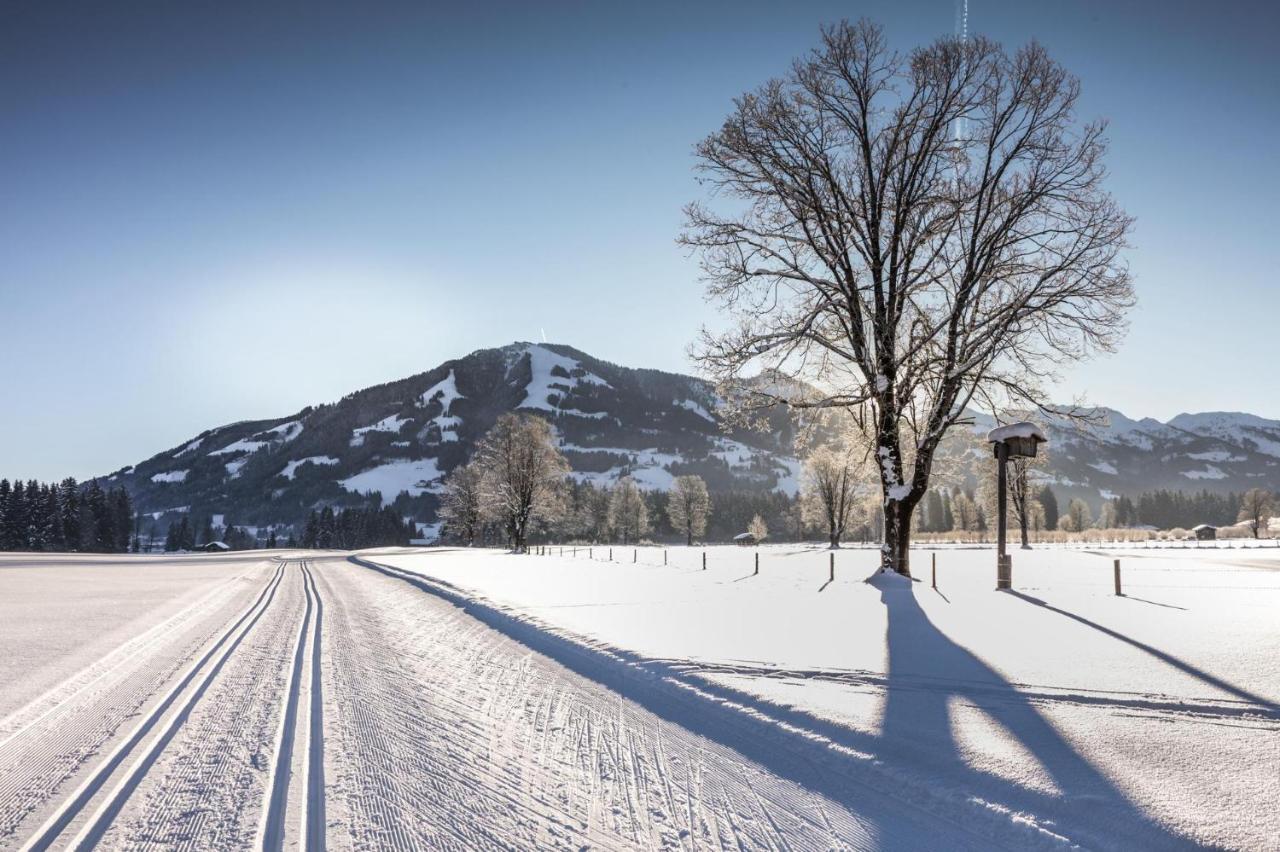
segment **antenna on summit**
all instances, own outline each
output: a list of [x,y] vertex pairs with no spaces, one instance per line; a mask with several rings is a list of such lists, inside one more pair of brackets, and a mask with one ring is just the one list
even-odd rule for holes
[[[967,42],[968,24],[968,0],[957,0],[956,9],[956,34],[961,42]],[[966,129],[966,120],[963,116],[955,120],[955,139],[958,143],[964,139]]]
[[543,343],[547,343],[547,337],[544,329],[540,327],[541,339]]

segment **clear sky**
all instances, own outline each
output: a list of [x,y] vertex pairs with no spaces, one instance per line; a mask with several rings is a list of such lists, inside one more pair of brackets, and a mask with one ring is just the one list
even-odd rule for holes
[[[472,350],[545,335],[617,363],[688,371],[687,345],[716,312],[703,301],[694,263],[675,243],[683,204],[700,196],[691,171],[693,144],[723,121],[733,96],[759,85],[816,43],[819,24],[866,15],[883,23],[894,46],[909,48],[955,30],[955,0],[809,2],[546,2],[369,4],[6,4],[0,11],[0,313],[6,338],[0,380],[0,476],[49,478],[109,473],[224,422],[284,415],[362,387],[416,373]],[[970,28],[1015,47],[1035,37],[1083,81],[1083,116],[1111,119],[1113,192],[1138,220],[1130,259],[1141,300],[1120,353],[1072,370],[1059,392],[1162,420],[1185,410],[1237,409],[1280,418],[1275,247],[1277,236],[1280,3],[971,0]]]

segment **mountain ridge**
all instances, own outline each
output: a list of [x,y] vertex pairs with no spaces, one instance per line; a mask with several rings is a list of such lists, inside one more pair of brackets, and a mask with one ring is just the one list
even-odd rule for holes
[[[418,374],[351,392],[335,402],[306,407],[288,416],[225,424],[104,477],[129,489],[140,509],[158,522],[179,512],[225,516],[245,525],[295,524],[315,507],[390,504],[422,523],[432,522],[443,476],[468,458],[471,449],[500,413],[518,410],[539,414],[550,420],[578,481],[605,484],[629,474],[644,488],[666,489],[677,474],[698,473],[713,491],[731,489],[797,491],[800,466],[794,452],[795,420],[784,412],[771,413],[766,431],[727,428],[718,414],[715,388],[704,379],[673,372],[612,364],[568,345],[519,341],[502,347],[479,349]],[[1157,489],[1232,491],[1280,484],[1280,422],[1243,412],[1183,412],[1165,423],[1150,417],[1135,420],[1114,409],[1097,407],[1108,423],[1091,430],[1078,430],[1050,418],[1047,467],[1038,475],[1062,497],[1083,497],[1095,506],[1115,496]],[[979,447],[963,448],[971,481],[989,455]],[[969,440],[980,439],[993,420],[976,412]]]

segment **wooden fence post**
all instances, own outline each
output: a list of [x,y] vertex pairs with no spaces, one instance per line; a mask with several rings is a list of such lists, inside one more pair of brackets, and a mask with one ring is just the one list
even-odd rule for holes
[[759,574],[759,555],[758,550],[755,554],[755,567],[754,574],[757,575]]
[[829,582],[834,582],[834,552],[829,553]]
[[637,562],[638,562],[638,549],[633,549],[633,564]]
[[1114,578],[1115,596],[1122,596],[1121,574],[1120,559],[1114,559]]
[[612,562],[612,548],[610,547],[608,551],[608,561]]
[[937,589],[936,574],[936,552],[931,554],[932,558],[932,568],[931,572],[932,576],[932,587],[935,591]]
[[663,564],[665,567],[668,563],[668,554],[667,550],[664,549],[663,554],[664,560]]
[[702,553],[702,569],[704,572],[707,568],[707,558],[705,550]]

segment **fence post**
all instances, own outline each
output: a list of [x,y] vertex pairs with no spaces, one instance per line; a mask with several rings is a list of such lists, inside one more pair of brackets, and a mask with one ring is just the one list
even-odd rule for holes
[[665,567],[668,563],[668,554],[667,550],[664,549],[663,554],[664,560],[663,564]]
[[633,564],[637,562],[638,560],[638,549],[633,549]]
[[702,569],[704,572],[707,568],[707,558],[705,550],[702,553]]
[[1114,578],[1115,596],[1122,596],[1121,575],[1120,559],[1114,559]]
[[757,575],[759,574],[759,555],[758,550],[755,554],[755,567],[754,574]]
[[936,574],[936,552],[931,554],[931,573],[932,587],[935,591],[937,589]]
[[829,553],[829,582],[834,582],[834,552]]
[[589,560],[593,559],[593,548],[589,546],[588,551],[588,556]]
[[612,562],[612,548],[610,547],[608,551],[608,561]]

